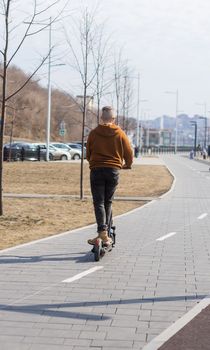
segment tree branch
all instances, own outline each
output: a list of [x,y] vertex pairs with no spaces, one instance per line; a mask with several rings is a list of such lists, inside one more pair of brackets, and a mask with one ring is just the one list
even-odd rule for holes
[[37,13],[36,15],[38,16],[43,13],[46,13],[46,11],[53,7],[55,5],[61,1],[59,0],[54,1],[53,3],[42,10],[38,12]]
[[17,47],[8,61],[7,66],[8,67],[15,56],[20,49],[27,37],[35,35],[41,32],[47,28],[59,18],[63,12],[66,7],[68,3],[68,1],[66,2],[64,6],[55,18],[48,23],[46,24],[43,23],[42,27],[38,30],[31,32],[32,33],[29,32],[33,24],[34,25],[35,24],[35,20],[39,15],[47,12],[50,8],[54,6],[61,1],[59,0],[57,0],[53,2],[53,3],[42,10],[38,12],[37,11],[37,4],[36,0],[34,0],[34,6],[33,13],[23,36]]
[[26,80],[16,91],[8,96],[7,95],[6,101],[7,101],[20,92],[27,84],[33,77],[41,67],[47,59],[49,57],[50,53],[50,51],[47,56],[43,59],[39,65],[34,71]]
[[[43,27],[38,30],[34,32],[29,33],[28,32],[27,37],[35,35],[42,31],[54,23],[59,19],[61,15],[64,11],[68,4],[68,0],[67,1],[63,7],[58,14],[58,15],[53,18],[49,23],[45,24],[44,23],[46,20],[43,21]],[[47,11],[47,10],[55,5],[61,1],[59,0],[58,0],[43,10],[39,12],[37,12],[35,16],[37,17],[41,14]],[[36,23],[31,23],[34,24]]]
[[7,69],[8,67],[15,56],[19,50],[25,40],[27,36],[28,31],[29,33],[30,28],[32,25],[36,15],[36,0],[34,2],[34,9],[33,14],[30,21],[29,22],[29,23],[23,36],[17,47],[11,56],[7,63]]
[[68,37],[66,32],[65,31],[66,37],[66,39],[69,46],[74,57],[76,63],[77,69],[82,79],[82,80],[84,84],[84,76],[80,66],[79,60],[76,54],[70,41]]

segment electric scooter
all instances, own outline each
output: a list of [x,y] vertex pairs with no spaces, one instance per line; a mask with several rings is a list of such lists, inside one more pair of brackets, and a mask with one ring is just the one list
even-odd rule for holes
[[115,245],[116,241],[116,235],[115,230],[116,232],[116,227],[112,225],[112,219],[111,217],[110,224],[108,227],[108,236],[112,239],[112,243],[110,244],[106,244],[99,238],[97,238],[93,247],[92,250],[91,250],[94,255],[94,257],[95,261],[99,261],[106,253],[111,251]]

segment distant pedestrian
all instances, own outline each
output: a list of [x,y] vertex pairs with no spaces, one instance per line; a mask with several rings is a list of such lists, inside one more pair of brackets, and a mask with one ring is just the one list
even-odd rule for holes
[[206,149],[204,147],[203,152],[203,159],[207,159],[208,154]]
[[194,157],[194,151],[192,149],[190,152],[190,159],[193,159]]
[[139,156],[140,150],[139,146],[136,145],[134,149],[134,154],[137,159]]

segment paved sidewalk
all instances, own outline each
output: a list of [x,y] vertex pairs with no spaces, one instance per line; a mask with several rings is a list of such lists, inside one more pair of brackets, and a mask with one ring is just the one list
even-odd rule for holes
[[163,158],[176,177],[176,183],[173,190],[166,196],[128,214],[115,219],[117,230],[117,244],[114,250],[103,258],[99,263],[95,263],[85,240],[94,234],[95,229],[93,225],[64,234],[0,252],[0,350],[79,350],[92,349],[96,350],[141,349],[172,324],[184,315],[209,293],[210,289],[209,269],[210,265],[210,175],[207,165],[178,156],[172,155]]

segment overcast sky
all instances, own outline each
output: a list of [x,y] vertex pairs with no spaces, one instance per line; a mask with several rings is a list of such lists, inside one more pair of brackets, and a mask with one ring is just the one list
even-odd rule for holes
[[[210,23],[209,19],[210,9],[210,0],[104,0],[99,2],[98,19],[106,22],[106,32],[110,34],[118,47],[123,47],[123,56],[129,60],[129,66],[134,70],[134,75],[140,73],[141,81],[141,98],[149,101],[141,104],[141,109],[150,109],[146,112],[151,118],[165,114],[175,116],[175,95],[165,94],[165,91],[179,91],[179,110],[190,115],[197,114],[203,114],[204,108],[202,104],[207,103],[207,111],[210,110]],[[29,70],[36,57],[33,48],[37,54],[47,49],[47,33],[45,33],[40,41],[40,37],[30,42],[16,59],[16,63],[23,69]],[[71,83],[71,73],[68,67],[60,67],[53,72],[52,77],[53,84],[66,90],[74,91],[75,81]],[[74,17],[78,14],[77,10],[81,4],[92,7],[96,4],[96,0],[70,0],[68,6]],[[55,42],[58,39],[57,33],[53,33]],[[22,0],[20,4],[28,4],[28,0]],[[134,85],[137,91],[137,81],[134,79]],[[61,55],[63,47],[60,45]],[[112,103],[108,99],[107,104]]]

